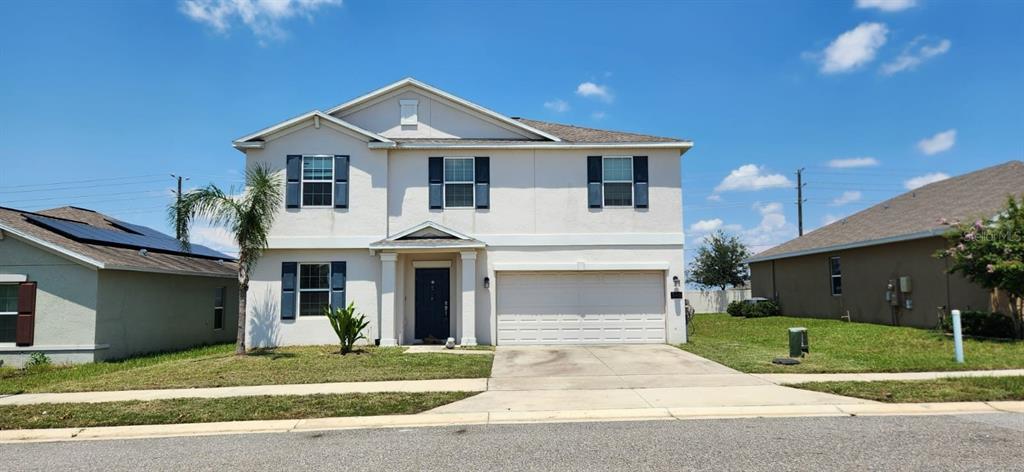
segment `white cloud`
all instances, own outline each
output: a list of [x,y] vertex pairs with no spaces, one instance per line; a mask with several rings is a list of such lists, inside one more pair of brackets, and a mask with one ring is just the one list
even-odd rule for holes
[[840,217],[838,217],[832,214],[826,214],[822,219],[823,226],[826,226],[840,220]]
[[600,120],[605,118],[607,116],[606,112],[602,111],[596,111],[592,113],[591,114],[591,118],[596,120]]
[[239,21],[246,26],[258,37],[262,39],[284,39],[288,33],[280,27],[280,22],[295,17],[304,17],[311,20],[315,12],[325,6],[340,6],[343,0],[180,0],[179,10],[191,19],[207,25],[220,33],[225,33],[231,28],[233,21]]
[[764,204],[756,203],[753,208],[761,214],[761,220],[758,226],[743,231],[743,239],[751,247],[754,252],[758,252],[772,246],[779,244],[795,237],[797,232],[795,226],[788,222],[783,212],[783,204],[776,202]]
[[927,39],[921,35],[909,43],[898,57],[882,66],[881,72],[886,75],[890,75],[907,70],[912,70],[925,61],[948,52],[951,46],[951,41],[944,39],[931,44],[920,44]]
[[930,137],[920,140],[917,144],[918,149],[923,153],[927,155],[932,155],[949,150],[955,145],[957,131],[954,128],[938,133]]
[[840,35],[823,51],[820,72],[828,74],[848,72],[874,60],[877,50],[885,44],[887,40],[888,28],[882,23],[862,23],[853,29],[845,32]]
[[786,176],[779,174],[769,174],[765,172],[764,168],[753,164],[746,164],[730,172],[715,189],[715,192],[732,191],[753,191],[771,188],[779,188],[790,187],[794,185]]
[[905,189],[912,190],[936,182],[948,179],[950,176],[944,173],[938,172],[934,172],[909,179],[904,182]]
[[614,98],[608,86],[604,85],[599,85],[590,81],[579,84],[576,90],[576,93],[581,96],[591,98],[596,98],[606,102],[612,102]]
[[563,113],[569,110],[570,108],[569,104],[565,101],[561,99],[555,99],[544,103],[544,107],[557,113]]
[[862,196],[862,191],[844,191],[841,195],[835,198],[830,204],[834,206],[839,206],[844,205],[855,202],[861,200]]
[[706,200],[715,202],[719,202],[723,200],[722,199],[720,195],[715,194],[711,194],[706,197]]
[[916,0],[856,0],[856,7],[862,9],[874,8],[883,11],[892,12],[905,10],[916,6]]
[[724,222],[720,219],[717,218],[709,220],[701,220],[695,223],[690,226],[690,231],[694,233],[710,233],[722,228]]
[[233,255],[238,254],[238,247],[232,235],[226,230],[220,227],[202,226],[196,226],[191,229],[190,234],[190,242],[209,247],[213,249]]
[[828,162],[829,167],[838,169],[853,168],[872,167],[877,166],[880,164],[878,160],[872,157],[856,157],[854,158],[833,159]]

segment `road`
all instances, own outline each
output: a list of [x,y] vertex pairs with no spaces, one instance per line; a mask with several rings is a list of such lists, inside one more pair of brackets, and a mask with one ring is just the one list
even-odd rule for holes
[[428,471],[477,470],[547,470],[570,471],[622,470],[938,470],[1024,470],[1024,414],[988,414],[964,416],[828,417],[503,425],[234,435],[128,440],[49,443],[0,444],[5,470],[214,470],[424,470]]

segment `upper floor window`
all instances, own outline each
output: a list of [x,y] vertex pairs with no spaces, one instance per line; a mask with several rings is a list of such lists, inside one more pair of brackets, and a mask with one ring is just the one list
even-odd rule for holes
[[416,126],[418,123],[418,100],[400,100],[400,106],[401,116],[400,125],[405,126]]
[[474,157],[446,157],[444,161],[444,200],[446,208],[474,207]]
[[842,294],[842,283],[840,261],[840,259],[837,255],[829,258],[830,281],[831,295],[837,296]]
[[633,206],[633,158],[629,156],[611,156],[603,158],[603,180],[604,206]]
[[324,263],[316,263],[310,264],[304,263],[299,265],[299,316],[315,316],[324,314],[324,307],[331,307],[330,270],[330,264]]
[[18,312],[18,292],[19,286],[16,284],[0,284],[0,343],[12,343],[16,341],[16,328]]
[[334,156],[302,156],[302,206],[333,206],[333,177],[334,171],[333,166]]

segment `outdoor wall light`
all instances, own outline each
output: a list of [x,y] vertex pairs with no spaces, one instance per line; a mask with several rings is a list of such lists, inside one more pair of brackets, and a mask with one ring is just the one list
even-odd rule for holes
[[680,286],[680,280],[678,276],[673,276],[672,280],[675,288],[678,289]]
[[485,288],[489,288],[490,284],[490,278],[485,276],[483,280],[484,289]]

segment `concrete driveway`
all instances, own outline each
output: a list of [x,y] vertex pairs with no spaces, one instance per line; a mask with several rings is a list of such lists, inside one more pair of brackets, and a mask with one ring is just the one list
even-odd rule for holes
[[642,345],[556,346],[522,346],[497,348],[487,391],[465,400],[446,405],[431,411],[442,413],[658,408],[744,406],[841,404],[866,402],[862,400],[778,386],[768,381],[737,371],[669,345],[650,344]]

